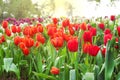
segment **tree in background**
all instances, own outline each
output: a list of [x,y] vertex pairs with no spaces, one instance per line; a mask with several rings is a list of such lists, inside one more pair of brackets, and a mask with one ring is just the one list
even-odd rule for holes
[[46,16],[52,16],[54,13],[56,7],[55,4],[54,0],[45,0],[44,2],[40,4],[36,4],[37,8],[38,12],[37,10],[38,14],[39,14],[45,17]]
[[5,0],[3,3],[3,0],[0,0],[0,21],[4,18],[5,18],[6,9],[7,7],[7,2]]
[[72,16],[73,14],[73,9],[74,9],[73,5],[69,2],[65,2],[65,8],[68,16]]
[[12,14],[15,18],[20,19],[18,18],[30,17],[30,14],[34,13],[35,11],[34,5],[33,5],[31,0],[10,0],[9,3],[7,11],[8,11],[10,17]]

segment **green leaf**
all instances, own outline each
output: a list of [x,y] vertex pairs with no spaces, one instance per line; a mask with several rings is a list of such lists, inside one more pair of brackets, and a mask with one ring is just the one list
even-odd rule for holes
[[35,75],[40,77],[43,78],[50,80],[57,80],[55,77],[47,75],[46,74],[33,72]]
[[61,57],[57,57],[54,63],[54,66],[57,66],[59,62],[60,60],[61,62],[61,59],[65,56],[59,56]]
[[116,80],[120,80],[120,71],[116,76]]
[[65,64],[64,65],[64,80],[69,80],[69,65]]
[[8,71],[13,71],[17,76],[19,80],[20,78],[20,71],[19,70],[13,62],[10,66],[10,70]]
[[81,80],[94,80],[94,73],[88,72],[83,76],[83,79]]
[[76,80],[76,76],[75,69],[71,70],[70,71],[70,80]]
[[111,47],[114,45],[115,41],[115,39],[112,40],[110,41],[111,40],[108,41],[106,54],[105,57],[105,80],[110,80],[114,69],[114,48]]
[[80,69],[83,74],[85,74],[87,71],[89,66],[88,66],[84,64],[80,64]]
[[103,64],[103,60],[102,56],[101,51],[99,51],[96,57],[97,64],[99,67]]
[[12,71],[13,72],[17,75],[18,79],[20,79],[20,74],[19,70],[13,62],[13,58],[4,58],[4,65],[3,66],[5,71],[6,69],[6,72]]
[[28,61],[26,60],[21,60],[19,63],[19,65],[23,66],[29,63],[26,62]]
[[94,72],[95,80],[98,80],[98,74],[100,69],[99,66],[95,65],[94,70]]
[[7,73],[10,69],[10,67],[13,61],[13,58],[4,58],[4,68],[6,71]]
[[99,75],[102,73],[105,68],[105,62],[102,66],[101,71],[100,69]]
[[119,65],[120,63],[120,57],[119,57],[114,60],[115,66]]
[[37,64],[38,72],[41,73],[42,71],[42,58],[40,53],[38,53],[37,56]]

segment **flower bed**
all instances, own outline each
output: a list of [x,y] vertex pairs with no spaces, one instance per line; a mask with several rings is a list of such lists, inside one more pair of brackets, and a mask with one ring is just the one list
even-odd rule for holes
[[[119,60],[120,60],[119,56],[120,42],[119,37],[120,35],[119,16],[115,16],[113,14],[110,18],[106,17],[105,18],[89,19],[82,18],[78,19],[74,18],[75,19],[61,18],[50,18],[42,19],[42,21],[36,21],[40,19],[22,19],[19,21],[14,20],[10,19],[3,20],[3,21],[0,26],[0,60],[1,65],[0,66],[0,79],[7,80],[5,79],[32,80],[82,80],[80,79],[87,80],[115,80],[120,79],[119,74],[119,68],[120,64]],[[12,23],[15,22],[19,22],[19,24],[17,23]]]

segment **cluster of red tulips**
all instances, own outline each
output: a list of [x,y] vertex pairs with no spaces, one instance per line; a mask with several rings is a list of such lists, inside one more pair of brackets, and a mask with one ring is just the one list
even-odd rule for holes
[[[22,51],[25,56],[29,55],[31,52],[31,48],[37,48],[41,47],[41,45],[45,46],[48,41],[49,41],[51,45],[55,48],[56,51],[58,51],[65,47],[66,47],[69,52],[74,54],[75,53],[81,51],[81,54],[84,53],[84,55],[95,56],[97,56],[98,52],[101,52],[101,54],[104,58],[105,57],[107,44],[109,40],[111,40],[114,36],[115,38],[115,44],[114,48],[117,49],[119,49],[119,44],[118,46],[120,34],[120,27],[119,25],[114,27],[115,28],[109,28],[108,26],[110,25],[106,25],[105,22],[101,21],[95,25],[95,26],[90,23],[88,19],[88,22],[82,22],[78,23],[74,22],[71,22],[70,19],[66,18],[61,21],[59,18],[52,18],[51,22],[49,24],[45,25],[42,23],[37,23],[34,25],[26,25],[23,27],[13,25],[9,25],[9,23],[8,22],[4,20],[2,23],[2,27],[3,31],[2,35],[0,37],[0,45],[8,40],[6,39],[8,38],[12,38],[10,39],[14,41],[14,45],[18,47]],[[60,69],[59,69],[56,67],[52,67],[50,71],[51,73],[52,74],[57,75],[60,73]],[[114,15],[113,14],[110,18],[110,20],[114,25],[116,19]],[[115,30],[115,32],[111,31],[113,29]],[[101,36],[102,34],[102,38]]]
[[[21,27],[13,25],[12,26],[8,26],[9,23],[7,21],[3,21],[2,24],[2,26],[4,30],[6,35],[10,37],[12,33],[14,34],[21,33],[25,36],[20,36],[18,35],[14,37],[14,41],[15,45],[20,47],[20,48],[26,56],[27,55],[30,53],[29,50],[32,46],[33,46],[37,47],[41,45],[39,44],[44,44],[46,40],[43,34],[42,34],[45,28],[47,31],[47,33],[50,38],[50,40],[52,44],[57,50],[63,46],[65,41],[67,43],[67,47],[69,51],[74,52],[78,51],[78,37],[76,32],[79,30],[83,31],[83,34],[80,40],[81,43],[83,39],[83,46],[82,44],[83,52],[86,53],[87,53],[92,56],[96,56],[101,47],[98,46],[93,44],[93,37],[96,36],[97,32],[97,29],[88,24],[88,25],[84,22],[80,24],[78,23],[70,23],[70,20],[68,19],[63,20],[61,25],[59,27],[59,20],[57,18],[53,18],[52,20],[53,22],[47,25],[45,26],[47,27],[43,27],[43,25],[39,23],[38,24],[34,26],[29,26],[31,25],[25,26],[22,30]],[[109,28],[105,28],[105,24],[101,22],[101,23],[98,24],[99,29],[103,30],[104,32],[104,45],[106,46],[108,39],[109,41],[112,37],[112,34],[110,29]],[[0,43],[5,42],[5,35],[2,35],[1,38]],[[115,20],[115,16],[111,16],[111,20],[113,21]],[[117,27],[118,33],[120,36],[120,27]]]

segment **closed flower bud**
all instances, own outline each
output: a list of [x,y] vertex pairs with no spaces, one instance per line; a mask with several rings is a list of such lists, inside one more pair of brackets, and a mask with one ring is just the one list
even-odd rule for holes
[[51,74],[57,75],[61,72],[60,71],[58,68],[54,67],[52,67],[51,71],[50,69]]
[[108,35],[104,35],[104,44],[106,45],[109,39],[110,41],[112,38],[112,34],[106,34]]
[[21,38],[18,36],[17,35],[14,39],[14,44],[17,45],[21,42]]
[[7,21],[3,21],[2,24],[2,26],[5,30],[8,26],[8,22]]
[[111,15],[110,18],[111,21],[115,21],[115,15]]
[[95,56],[99,53],[97,52],[101,49],[99,47],[95,45],[91,45],[89,48],[89,55],[94,56]]
[[13,25],[12,28],[12,32],[15,33],[17,32],[17,29],[15,25]]
[[11,36],[11,32],[10,29],[6,28],[5,31],[5,32],[7,36]]
[[56,18],[52,18],[53,23],[56,24],[58,23],[58,19]]
[[24,55],[27,56],[29,53],[29,49],[26,47],[22,49]]
[[83,34],[83,39],[85,43],[88,42],[92,43],[92,33],[89,31],[85,31]]
[[87,29],[87,26],[85,22],[84,22],[80,24],[80,29],[84,31]]
[[98,27],[103,30],[105,29],[105,27],[104,23],[100,23],[99,22]]
[[68,41],[67,46],[68,50],[72,52],[76,52],[78,49],[78,39],[72,39]]
[[3,34],[1,37],[2,42],[3,42],[7,41],[5,40],[5,36]]

